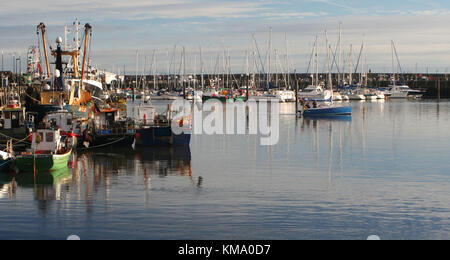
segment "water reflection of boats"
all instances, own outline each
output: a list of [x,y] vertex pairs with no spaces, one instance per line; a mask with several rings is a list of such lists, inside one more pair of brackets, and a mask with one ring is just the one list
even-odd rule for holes
[[10,174],[0,172],[0,199],[5,198],[13,198],[15,194],[17,187],[17,185]]
[[191,155],[190,146],[180,146],[176,147],[168,146],[158,146],[156,147],[145,147],[139,148],[135,150],[135,159],[141,164],[139,168],[147,171],[150,170],[150,174],[157,173],[165,176],[170,174],[186,176],[192,176]]
[[335,116],[327,116],[323,115],[325,116],[306,117],[304,117],[304,120],[307,121],[339,121],[348,122],[352,122],[352,116],[347,115]]
[[116,174],[123,175],[136,174],[140,175],[157,173],[161,175],[166,175],[170,174],[177,175],[189,175],[191,164],[191,152],[189,146],[165,146],[162,145],[153,147],[140,147],[135,150],[124,146],[123,149],[119,150],[108,147],[87,151],[79,154],[79,160],[84,164],[81,168],[86,167],[98,174]]
[[127,169],[133,165],[133,161],[132,163],[134,153],[131,146],[123,146],[119,148],[111,146],[90,150],[86,150],[78,154],[78,162],[83,163],[82,167],[77,164],[76,163],[76,167],[87,168],[91,169],[96,173],[109,173],[113,172],[116,173],[121,170]]
[[176,160],[180,160],[191,161],[191,152],[189,146],[181,146],[177,147],[169,146],[157,146],[155,147],[142,147],[135,150],[136,159],[138,159],[144,162],[156,161],[163,160],[172,161]]
[[19,174],[14,177],[15,180],[19,186],[31,186],[38,185],[51,186],[59,184],[62,184],[67,181],[71,180],[72,176],[69,167],[65,167],[54,171],[40,172],[35,176],[32,174]]

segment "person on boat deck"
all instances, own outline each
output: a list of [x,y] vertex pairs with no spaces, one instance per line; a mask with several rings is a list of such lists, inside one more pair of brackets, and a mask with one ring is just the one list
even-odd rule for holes
[[311,108],[311,104],[310,101],[308,101],[305,106],[307,107],[305,108],[309,108],[307,109]]
[[313,108],[317,108],[318,106],[318,104],[315,100],[313,103]]

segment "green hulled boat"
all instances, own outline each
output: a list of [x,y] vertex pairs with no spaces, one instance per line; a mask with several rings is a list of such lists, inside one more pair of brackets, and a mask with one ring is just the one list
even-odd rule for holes
[[[51,171],[61,169],[67,167],[70,157],[72,153],[72,149],[63,154],[29,154],[17,156],[15,163],[18,168],[21,172],[31,172],[35,169],[40,172],[45,171]],[[36,168],[33,166],[36,165]]]
[[232,98],[227,97],[229,96],[225,96],[219,95],[221,96],[204,96],[202,97],[202,101],[205,102],[212,99],[218,100],[222,102],[233,101],[235,100]]
[[244,101],[244,103],[247,99],[246,96],[239,96],[235,98],[235,101]]
[[72,153],[72,149],[68,148],[69,141],[65,137],[61,137],[60,130],[41,129],[34,133],[33,132],[32,147],[28,152],[20,155],[15,158],[15,164],[20,171],[21,172],[34,172],[35,170],[41,172],[58,170],[67,167],[69,161]]

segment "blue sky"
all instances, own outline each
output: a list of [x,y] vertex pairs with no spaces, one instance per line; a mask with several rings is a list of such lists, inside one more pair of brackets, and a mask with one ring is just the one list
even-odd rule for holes
[[[331,43],[336,45],[338,24],[343,23],[344,50],[348,52],[352,43],[354,47],[354,52],[358,52],[363,39],[365,39],[367,60],[370,68],[375,71],[390,71],[391,58],[390,49],[390,41],[395,40],[404,70],[415,71],[416,63],[420,71],[444,72],[450,59],[450,1],[435,0],[429,1],[405,0],[396,1],[332,0],[265,1],[243,0],[239,1],[197,0],[154,0],[150,1],[132,0],[125,1],[53,0],[31,1],[17,0],[3,3],[0,12],[0,48],[5,54],[5,67],[10,66],[12,53],[24,55],[29,45],[37,44],[35,28],[42,21],[47,25],[50,42],[63,33],[63,25],[70,24],[77,17],[83,24],[89,22],[93,27],[92,57],[94,63],[108,70],[126,67],[128,72],[135,71],[136,49],[140,54],[140,71],[144,68],[145,56],[148,63],[146,67],[150,67],[153,50],[157,53],[160,74],[167,71],[167,51],[171,57],[175,44],[177,48],[177,60],[179,60],[181,45],[186,47],[188,72],[199,68],[199,50],[202,45],[204,62],[207,71],[213,71],[217,56],[226,49],[230,51],[233,72],[244,71],[245,51],[252,49],[251,35],[255,34],[261,52],[264,57],[268,45],[269,27],[273,28],[273,48],[278,50],[280,59],[284,59],[285,51],[285,32],[287,36],[291,68],[300,71],[306,70],[315,34],[320,36],[320,45],[324,47],[324,30],[328,31]],[[322,48],[322,63],[326,59]]]

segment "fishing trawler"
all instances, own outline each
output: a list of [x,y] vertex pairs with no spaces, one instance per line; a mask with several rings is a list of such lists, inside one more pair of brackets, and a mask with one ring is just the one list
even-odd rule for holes
[[46,129],[39,129],[33,133],[31,149],[17,156],[14,162],[20,172],[43,172],[61,169],[68,166],[69,159],[72,153],[72,149],[69,144],[71,143],[70,139],[61,135],[61,131],[54,126],[54,127]]
[[[42,90],[40,93],[40,100],[37,113],[42,116],[52,111],[58,111],[62,107],[70,112],[73,112],[78,118],[87,118],[94,101],[100,99],[101,94],[103,94],[102,84],[100,80],[96,69],[90,66],[87,61],[89,40],[92,28],[89,24],[85,24],[84,39],[84,51],[81,65],[80,66],[81,46],[78,39],[79,25],[78,20],[73,24],[76,25],[75,45],[72,50],[68,49],[67,44],[62,45],[63,41],[61,37],[56,39],[57,49],[50,52],[55,59],[55,67],[54,76],[51,75],[50,70],[46,38],[46,27],[42,22],[37,28],[37,33],[42,35],[42,40],[45,57],[46,73]],[[69,57],[68,61],[63,60],[64,57]],[[43,118],[38,118],[39,122]]]
[[95,114],[93,120],[89,120],[88,127],[82,134],[82,144],[85,148],[94,147],[100,147],[114,145],[131,146],[134,140],[134,136],[132,130],[130,133],[129,129],[132,129],[132,125],[130,125],[128,121],[124,120],[120,117],[120,109],[115,107],[107,106],[95,106],[94,110]]
[[21,105],[20,99],[18,95],[8,95],[7,100],[7,105],[0,108],[0,143],[5,144],[9,139],[21,140],[25,139],[29,134],[29,127],[28,121],[33,119],[27,116],[26,112],[26,108]]
[[172,130],[172,112],[169,104],[166,114],[158,114],[155,107],[151,104],[150,100],[134,100],[127,103],[127,114],[133,121],[135,131],[133,147],[151,147],[157,145],[189,145],[191,137],[191,127],[192,123],[190,118],[183,117],[174,122],[176,124],[184,131],[180,134],[175,134]]
[[41,123],[41,125],[45,125],[47,121],[48,122],[54,122],[54,123],[60,131],[60,135],[70,139],[71,140],[70,147],[77,147],[78,142],[82,135],[82,131],[85,127],[85,123],[74,116],[73,113],[66,110],[58,110],[60,111],[49,112]]

